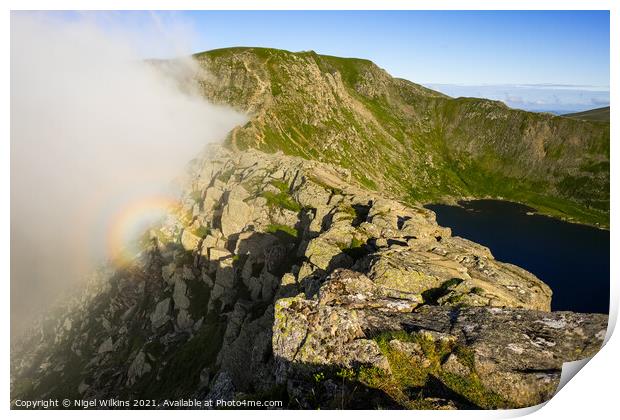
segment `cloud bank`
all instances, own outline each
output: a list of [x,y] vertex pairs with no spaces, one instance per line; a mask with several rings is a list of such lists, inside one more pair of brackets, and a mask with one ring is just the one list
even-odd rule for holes
[[474,85],[434,84],[430,83],[424,85],[430,88],[441,92],[453,97],[478,97],[501,101],[514,108],[540,112],[567,113],[582,111],[609,105],[610,100],[609,86],[591,86],[548,84],[515,84],[493,85]]
[[[201,70],[190,58],[178,60],[165,75],[146,62],[137,50],[144,51],[145,39],[79,16],[68,19],[48,14],[13,12],[11,16],[11,324],[13,334],[40,310],[49,307],[60,292],[79,282],[94,265],[110,256],[106,243],[106,235],[121,214],[138,203],[158,201],[153,197],[170,197],[174,192],[171,181],[182,173],[188,161],[197,155],[207,143],[222,140],[227,132],[246,118],[231,109],[212,105],[199,96],[188,82]],[[180,40],[167,38],[159,21],[153,20],[148,41],[154,45],[190,45]],[[173,51],[180,57],[185,51]]]

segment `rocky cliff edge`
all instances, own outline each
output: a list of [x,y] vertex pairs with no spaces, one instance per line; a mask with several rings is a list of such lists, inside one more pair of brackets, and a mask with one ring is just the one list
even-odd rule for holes
[[558,385],[562,363],[592,356],[602,344],[607,324],[606,315],[550,312],[551,289],[532,274],[518,267],[495,260],[488,248],[452,235],[449,229],[437,225],[433,211],[407,205],[361,187],[345,169],[299,158],[253,151],[235,152],[214,146],[191,164],[185,195],[168,218],[144,237],[144,250],[133,262],[96,273],[81,294],[56,309],[12,347],[11,398],[167,398],[279,399],[289,408],[505,408],[535,405],[550,398]]

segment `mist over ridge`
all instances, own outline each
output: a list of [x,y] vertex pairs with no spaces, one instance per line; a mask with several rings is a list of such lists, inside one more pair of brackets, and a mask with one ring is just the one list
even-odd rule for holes
[[[186,164],[199,153],[207,143],[221,140],[231,128],[244,121],[244,116],[226,106],[212,105],[200,96],[189,82],[202,71],[183,50],[176,50],[177,60],[162,73],[138,54],[146,41],[116,28],[104,27],[85,17],[68,22],[44,13],[16,12],[11,15],[11,321],[14,327],[30,319],[34,312],[48,307],[60,291],[78,282],[94,265],[110,257],[106,237],[121,214],[129,208],[142,207],[141,214],[134,214],[125,236],[129,237],[163,211],[156,202],[176,198],[177,191],[172,181],[182,173]],[[173,39],[179,32],[165,33],[155,19],[150,33],[161,35],[147,42],[168,43],[174,48],[184,45],[183,40]],[[149,206],[139,206],[142,202],[156,203]]]

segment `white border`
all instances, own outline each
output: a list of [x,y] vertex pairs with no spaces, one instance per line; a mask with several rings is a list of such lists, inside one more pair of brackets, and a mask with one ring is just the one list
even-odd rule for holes
[[179,0],[175,1],[171,0],[56,0],[52,2],[43,0],[8,0],[9,9],[16,10],[572,10],[608,10],[613,9],[614,0],[504,0],[500,1],[484,0],[361,0],[299,0],[295,1],[275,0],[225,0],[215,1]]
[[[387,9],[441,10],[546,10],[587,9],[611,10],[611,61],[610,100],[615,104],[618,97],[617,75],[620,71],[618,2],[611,0],[503,0],[495,2],[488,0],[461,0],[427,1],[387,0],[382,1],[348,0],[302,0],[291,2],[279,0],[235,0],[223,1],[115,0],[103,1],[99,0],[83,1],[73,0],[49,1],[19,1],[9,0],[2,21],[2,42],[4,57],[10,57],[10,10],[51,10],[55,9],[102,10],[262,10],[329,10],[352,9],[374,10]],[[565,419],[606,418],[617,411],[614,403],[617,398],[616,381],[620,373],[618,358],[620,345],[616,336],[609,339],[617,318],[619,292],[617,282],[620,262],[616,257],[617,234],[612,229],[611,234],[611,286],[610,325],[606,339],[609,340],[599,354],[542,409],[533,413],[532,418],[556,417]],[[3,375],[2,387],[5,410],[9,405],[9,319],[10,315],[9,288],[10,217],[8,199],[0,206],[1,218],[0,266],[2,270],[4,283],[3,321],[5,342],[1,349],[3,362],[0,368]],[[400,418],[425,418],[454,417],[475,419],[520,416],[536,410],[530,409],[499,412],[495,411],[425,412],[390,411],[387,415]],[[10,175],[9,117],[10,95],[6,94],[2,103],[2,127],[4,133],[0,155],[1,197],[9,197]],[[242,416],[266,418],[295,416],[306,417],[314,416],[317,412],[301,411],[293,414],[289,411],[273,412],[253,412],[225,411],[211,412],[188,411],[174,414],[188,418],[212,416],[227,418]],[[29,418],[43,416],[54,418],[82,418],[85,414],[78,411],[61,412],[10,411],[9,416],[16,418]],[[147,413],[116,411],[111,416],[124,418],[145,415],[151,418],[168,418],[173,414],[167,411],[151,411]],[[370,418],[381,414],[375,411],[333,412],[321,412],[320,417],[352,416]],[[617,171],[611,166],[611,208],[616,210],[617,196]],[[615,142],[619,140],[618,125],[611,123],[611,146],[612,162],[615,162]],[[10,68],[6,64],[2,69],[6,93],[10,92]],[[87,415],[93,418],[107,418],[111,413],[90,411]],[[612,106],[611,121],[618,121],[618,111]],[[611,225],[616,226],[617,212],[611,211]]]

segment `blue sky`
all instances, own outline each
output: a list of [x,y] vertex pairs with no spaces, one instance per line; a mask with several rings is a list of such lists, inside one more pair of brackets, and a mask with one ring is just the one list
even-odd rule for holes
[[[137,32],[155,19],[162,28],[181,28],[187,38],[186,48],[193,52],[232,46],[258,46],[280,48],[296,51],[313,50],[319,53],[371,59],[393,75],[432,87],[454,96],[482,96],[503,101],[514,107],[550,111],[569,111],[607,105],[609,100],[609,12],[605,11],[187,11],[183,12],[120,12],[106,15],[106,25],[126,26]],[[151,48],[145,50],[145,55],[166,55],[161,48],[153,49],[150,42]]]

